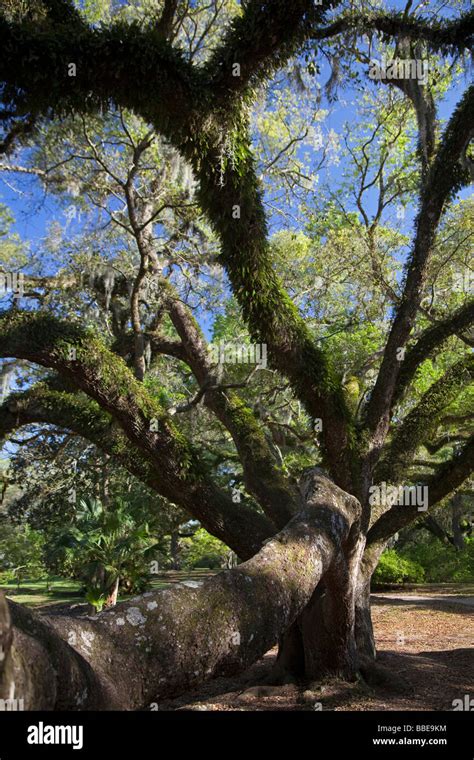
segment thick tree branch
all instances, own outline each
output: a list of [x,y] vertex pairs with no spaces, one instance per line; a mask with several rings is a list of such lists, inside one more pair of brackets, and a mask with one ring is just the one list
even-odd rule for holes
[[[203,98],[198,74],[182,55],[165,40],[156,28],[141,28],[137,25],[116,24],[98,29],[86,26],[74,27],[73,35],[68,24],[48,27],[9,22],[0,15],[0,42],[3,54],[0,63],[0,81],[6,83],[2,98],[14,110],[29,113],[31,117],[73,110],[80,113],[100,109],[112,102],[140,113],[145,120],[156,123],[167,136],[172,131],[175,137],[180,130],[189,131],[189,125],[195,120],[200,102]],[[145,88],[136,85],[143,81],[148,82]],[[72,77],[70,64],[76,65]],[[41,61],[41,66],[35,66],[34,61]]]
[[[324,4],[317,6],[310,0],[292,0],[291,4],[281,0],[254,0],[247,4],[244,13],[235,19],[222,43],[206,65],[205,74],[213,93],[213,106],[229,106],[234,98],[244,95],[250,88],[254,88],[277,68],[284,64],[295,50],[298,44],[304,41],[310,32],[311,27],[323,19],[327,10],[338,5],[341,0],[326,0]],[[234,68],[236,64],[240,67],[237,74]]]
[[[203,468],[195,453],[179,431],[175,428],[158,402],[150,397],[121,359],[113,354],[96,338],[85,332],[78,324],[61,322],[51,315],[36,312],[22,313],[4,313],[0,320],[0,357],[16,356],[55,370],[63,377],[94,400],[117,421],[129,440],[159,472],[159,493],[172,502],[176,502],[202,522],[211,533],[230,545],[243,557],[251,556],[266,538],[276,532],[273,524],[244,504],[233,504],[231,497],[218,489],[204,472]],[[248,518],[257,530],[257,536],[248,535]],[[71,348],[76,351],[76,358],[70,358]]]
[[[160,461],[146,459],[141,451],[133,447],[123,432],[95,402],[83,395],[57,390],[58,379],[54,377],[50,384],[41,383],[24,392],[10,395],[0,408],[0,439],[28,424],[45,424],[72,431],[95,444],[98,448],[111,456],[126,469],[156,493],[170,500],[169,483],[162,483],[162,470]],[[261,515],[244,504],[233,504],[232,500],[204,482],[189,484],[178,481],[171,500],[187,511],[212,534],[220,538],[242,558],[251,557],[266,539],[274,533],[273,525]]]
[[[453,446],[468,439],[468,434],[462,434],[458,432],[447,433],[432,441],[424,440],[423,445],[432,456],[446,446]],[[429,466],[436,466],[439,463],[431,462]],[[444,419],[440,419],[439,422],[442,423]],[[472,415],[470,419],[472,422]]]
[[404,419],[398,428],[394,430],[391,441],[387,447],[376,471],[377,480],[385,480],[391,482],[397,481],[409,465],[416,450],[423,444],[425,440],[429,440],[439,423],[440,417],[445,409],[455,400],[461,390],[474,380],[474,354],[468,354],[452,366],[441,378],[431,385],[416,406]]
[[12,683],[16,684],[14,697],[25,699],[25,709],[146,709],[152,703],[218,675],[239,672],[255,661],[277,642],[308,603],[316,586],[342,551],[351,527],[361,513],[359,503],[319,473],[313,472],[304,479],[302,508],[283,531],[265,545],[255,557],[232,570],[220,573],[197,589],[183,588],[148,593],[100,614],[95,618],[79,619],[62,617],[43,619],[15,604],[9,602],[9,613],[0,599],[0,632],[5,654],[0,675],[0,697],[10,695]]
[[112,456],[123,466],[142,481],[159,493],[159,475],[138,449],[134,449],[118,425],[114,424],[111,415],[103,411],[97,403],[81,393],[69,392],[60,388],[61,384],[58,378],[54,377],[49,381],[38,383],[25,391],[10,394],[0,408],[0,440],[10,435],[14,431],[30,424],[46,424],[65,430],[71,431],[95,444],[98,448]]
[[445,204],[453,194],[469,181],[468,173],[460,160],[473,127],[474,119],[474,86],[470,86],[456,108],[446,128],[436,155],[426,176],[421,193],[420,210],[417,219],[414,247],[408,265],[403,295],[397,310],[387,342],[379,374],[366,410],[366,421],[372,436],[372,459],[376,460],[389,426],[395,388],[401,365],[398,356],[399,350],[405,346],[410,334],[423,293],[427,272],[427,265],[434,241],[438,224]]
[[[429,508],[433,507],[462,485],[470,476],[474,470],[474,436],[472,436],[468,443],[449,460],[442,464],[432,476],[425,480],[428,488]],[[372,553],[378,554],[382,549],[388,539],[397,532],[408,525],[420,516],[420,512],[414,507],[406,505],[404,506],[394,506],[383,514],[373,525],[370,529],[367,536],[367,550],[368,556]]]
[[438,322],[424,331],[414,344],[406,352],[394,390],[393,401],[394,406],[399,401],[412,381],[419,366],[437,350],[438,350],[449,337],[463,332],[474,324],[474,299],[462,306],[455,312],[444,320]]
[[164,0],[164,4],[161,16],[156,26],[157,31],[160,37],[164,39],[168,39],[172,33],[175,14],[178,6],[178,0]]
[[357,31],[361,35],[376,31],[388,37],[396,38],[402,36],[415,41],[422,40],[428,44],[429,50],[450,53],[471,49],[473,44],[474,30],[474,11],[468,11],[451,20],[442,20],[434,23],[420,17],[408,16],[404,13],[382,13],[350,15],[337,19],[330,25],[315,29],[310,36],[315,40],[322,40],[352,31]]
[[296,508],[296,494],[277,466],[264,433],[252,410],[232,391],[223,391],[211,386],[220,385],[203,335],[191,312],[180,300],[168,283],[165,289],[165,304],[175,328],[181,339],[187,362],[191,368],[203,392],[204,403],[216,416],[231,434],[238,452],[243,468],[245,484],[274,523],[281,528],[288,522]]
[[429,482],[430,502],[431,505],[438,503],[463,484],[470,476],[474,470],[474,434],[461,449],[460,447],[451,459],[443,463],[433,475]]
[[322,442],[327,465],[340,486],[352,490],[351,420],[342,389],[341,379],[334,370],[329,353],[325,347],[319,348],[314,337],[276,275],[268,244],[266,219],[259,187],[244,125],[244,137],[236,138],[235,151],[244,157],[234,167],[229,160],[223,169],[219,151],[206,149],[196,164],[196,157],[190,156],[201,182],[200,201],[203,208],[209,215],[221,238],[222,248],[221,257],[253,340],[267,345],[270,366],[288,378],[296,394],[312,417],[321,418],[323,423]]
[[446,531],[432,515],[427,515],[424,519],[420,526],[426,529],[433,535],[439,539],[443,544],[448,544],[455,545],[453,537]]

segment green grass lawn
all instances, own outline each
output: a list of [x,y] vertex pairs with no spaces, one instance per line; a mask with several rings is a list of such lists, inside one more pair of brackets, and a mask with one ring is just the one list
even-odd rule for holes
[[[5,583],[0,586],[7,596],[16,602],[32,607],[63,603],[73,604],[84,603],[84,597],[80,592],[80,586],[79,582],[59,577],[54,577],[49,580],[49,590],[46,580],[39,580],[23,579],[18,590],[16,581]],[[198,568],[193,570],[166,571],[157,576],[150,584],[150,590],[163,589],[184,581],[202,581],[219,571]],[[407,584],[398,588],[420,593],[426,593],[433,592],[466,595],[474,594],[474,584]],[[120,596],[119,601],[127,600],[127,596]]]
[[[16,580],[0,586],[7,596],[18,603],[24,604],[29,607],[35,607],[56,604],[76,604],[85,602],[84,596],[80,592],[81,585],[77,582],[60,577],[54,577],[49,580],[49,592],[47,582],[43,580],[23,579],[18,590]],[[185,581],[202,581],[219,571],[198,568],[193,570],[171,570],[160,573],[150,584],[150,590],[156,590],[163,589]],[[432,593],[470,595],[474,595],[474,584],[447,584],[410,584],[400,585],[396,590],[404,590],[419,593]],[[120,596],[118,601],[124,601],[130,597]]]
[[[0,589],[4,591],[6,595],[14,601],[29,607],[35,607],[61,603],[76,604],[85,602],[84,596],[80,592],[81,587],[78,582],[59,577],[54,577],[49,580],[49,585],[44,579],[40,580],[23,579],[18,589],[16,580],[1,584]],[[155,590],[166,588],[183,581],[189,581],[204,580],[217,571],[203,569],[198,569],[187,571],[167,571],[160,574],[150,583],[150,589]],[[119,601],[127,600],[127,596],[120,596]]]
[[54,577],[49,580],[49,584],[44,580],[38,580],[26,579],[22,580],[19,589],[16,581],[11,581],[7,583],[3,583],[0,588],[5,592],[6,596],[18,603],[33,607],[54,603],[64,602],[72,604],[84,601],[83,597],[80,593],[80,584],[74,581],[59,577]]

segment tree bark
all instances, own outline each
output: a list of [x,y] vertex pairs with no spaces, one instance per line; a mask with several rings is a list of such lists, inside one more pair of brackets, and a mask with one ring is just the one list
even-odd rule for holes
[[317,587],[307,607],[280,640],[276,665],[271,675],[272,682],[284,683],[302,679],[316,680],[328,675],[351,681],[361,668],[363,672],[376,661],[376,648],[371,611],[371,578],[379,557],[369,563],[362,562],[350,572],[344,571],[344,563],[336,561]]
[[[280,682],[303,678],[307,681],[317,680],[326,676],[330,676],[350,681],[355,679],[359,665],[359,653],[356,629],[356,616],[360,610],[360,585],[361,559],[364,546],[364,542],[359,531],[359,523],[354,523],[351,533],[342,552],[336,557],[328,571],[316,588],[308,604],[294,624],[281,639],[276,666],[272,675],[272,680]],[[367,610],[370,622],[370,581],[368,583]]]
[[456,549],[462,549],[465,544],[464,535],[461,526],[461,522],[463,510],[462,494],[456,493],[452,499],[452,522],[453,542]]
[[121,578],[117,577],[112,586],[108,592],[107,598],[105,602],[105,608],[114,607],[117,603],[120,579]]
[[371,589],[371,574],[367,574],[361,569],[358,579],[355,602],[355,633],[359,664],[362,662],[373,661],[376,659],[376,647],[372,621],[370,597]]
[[170,551],[172,562],[172,566],[171,564],[173,570],[180,570],[180,559],[179,536],[179,532],[177,528],[171,532],[170,545]]
[[359,662],[368,665],[376,660],[376,647],[372,621],[370,596],[371,592],[371,580],[385,546],[385,541],[375,545],[366,547],[358,571],[355,602],[355,633]]
[[352,526],[361,513],[357,500],[339,488],[318,471],[313,471],[305,477],[303,505],[301,511],[251,559],[232,570],[222,572],[198,588],[180,587],[146,594],[107,610],[93,618],[42,617],[11,602],[0,609],[0,634],[5,647],[0,676],[0,693],[24,699],[25,709],[146,709],[152,703],[185,690],[212,677],[239,672],[258,659],[273,646],[309,603],[319,582],[343,553]]

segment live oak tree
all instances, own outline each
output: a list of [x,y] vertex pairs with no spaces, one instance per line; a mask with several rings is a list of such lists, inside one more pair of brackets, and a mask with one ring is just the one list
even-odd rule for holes
[[[379,218],[369,219],[362,199],[370,166],[364,146],[353,149],[358,195],[358,234],[372,264],[372,275],[390,303],[390,324],[368,364],[376,373],[362,394],[366,367],[347,375],[330,343],[291,298],[276,270],[250,132],[251,105],[261,86],[304,49],[330,51],[335,68],[334,40],[340,40],[363,61],[357,42],[365,33],[373,45],[380,34],[402,60],[429,54],[459,60],[472,42],[473,13],[434,22],[409,13],[352,14],[342,2],[250,2],[238,7],[230,4],[211,51],[204,55],[195,37],[182,45],[183,9],[179,0],[165,0],[159,12],[128,23],[123,18],[101,25],[89,21],[67,0],[27,3],[8,2],[0,15],[3,151],[10,155],[18,142],[35,139],[51,119],[91,118],[113,108],[139,117],[150,129],[137,140],[133,133],[127,137],[134,159],[124,177],[106,167],[127,206],[115,219],[126,227],[139,258],[134,278],[102,276],[102,307],[109,312],[108,336],[90,319],[87,323],[48,299],[53,291],[85,292],[74,271],[50,279],[26,273],[26,289],[39,307],[5,310],[1,317],[0,356],[47,369],[3,404],[2,434],[39,422],[82,435],[170,503],[178,505],[236,552],[243,563],[197,588],[149,594],[92,619],[42,618],[4,601],[0,612],[1,696],[21,695],[28,707],[83,709],[98,707],[139,708],[204,679],[244,668],[279,641],[278,676],[297,675],[312,679],[328,673],[348,678],[369,670],[375,656],[369,597],[371,576],[390,536],[419,517],[416,505],[373,506],[371,496],[377,483],[426,485],[431,508],[462,486],[473,470],[474,442],[464,419],[460,443],[450,458],[432,458],[418,473],[411,469],[421,448],[467,415],[465,389],[472,381],[472,301],[464,299],[446,314],[425,305],[434,260],[444,252],[439,232],[450,224],[445,211],[472,177],[473,88],[466,89],[444,127],[439,124],[431,86],[411,80],[381,80],[377,86],[399,90],[418,127],[417,173],[404,188],[405,176],[385,174],[387,134],[376,158],[380,204],[409,190],[418,192],[418,211],[401,284],[395,288],[382,263],[384,233]],[[210,225],[197,236],[204,249],[222,265],[252,341],[267,346],[269,366],[316,424],[319,452],[296,484],[276,452],[275,440],[246,391],[248,379],[226,384],[212,359],[197,320],[166,271],[154,234],[155,219],[169,207],[173,209],[173,235],[184,235],[203,215]],[[192,375],[197,393],[184,407],[202,406],[231,437],[247,498],[236,502],[179,417],[184,410],[170,404],[165,383],[177,374],[165,369],[147,382],[147,366],[154,359],[167,366],[163,356],[182,363]],[[149,171],[145,195],[135,183],[142,154],[160,139],[190,167],[198,186],[192,199],[168,182],[162,199],[159,169]],[[356,222],[343,210],[328,209],[316,223],[333,221],[340,229],[329,240],[336,252]],[[97,162],[104,159],[86,128],[82,133]],[[100,188],[89,179],[91,198],[100,203]],[[426,376],[427,362],[441,356],[439,367]],[[151,298],[143,291],[150,279],[157,288]]]

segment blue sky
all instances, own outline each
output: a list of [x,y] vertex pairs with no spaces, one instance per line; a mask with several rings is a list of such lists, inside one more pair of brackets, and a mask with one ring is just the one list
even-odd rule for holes
[[[2,172],[0,176],[0,200],[10,208],[15,219],[14,229],[24,241],[29,241],[31,250],[35,250],[45,235],[48,227],[54,220],[64,225],[64,203],[60,204],[53,196],[47,195],[35,177],[6,174]],[[321,108],[329,108],[329,113],[324,126],[324,131],[334,130],[335,134],[341,134],[345,121],[352,122],[357,118],[356,112],[359,93],[352,88],[342,87],[339,92],[337,101],[329,105],[323,101]],[[444,121],[448,118],[466,85],[465,80],[460,86],[451,89],[439,109],[439,114]],[[340,182],[343,166],[342,161],[340,165],[331,164],[327,172],[321,171],[321,183],[329,178],[334,187]],[[323,86],[329,75],[329,67],[324,65],[318,80]],[[415,207],[408,211],[405,223],[408,232],[414,215]],[[394,0],[390,5],[391,10],[399,10],[405,6],[405,2]],[[79,225],[73,221],[69,228],[70,232],[79,232]],[[272,222],[272,229],[277,229],[279,225],[278,216]],[[450,14],[449,3],[443,11],[443,15]],[[367,87],[378,86],[367,81]],[[469,195],[469,191],[464,191],[463,196]],[[371,203],[369,195],[369,211]]]
[[[24,241],[28,243],[32,252],[37,252],[50,224],[55,220],[63,226],[65,222],[64,203],[60,203],[53,196],[46,194],[37,178],[18,174],[12,175],[0,172],[0,199],[12,212],[15,219],[14,229]],[[324,131],[334,130],[337,134],[341,134],[345,121],[352,122],[357,118],[357,108],[359,92],[353,88],[341,87],[337,101],[331,104],[322,102],[321,107],[330,111],[324,125]],[[451,88],[444,101],[440,104],[439,115],[443,120],[447,120],[466,85],[466,81],[461,81],[458,87]],[[328,179],[335,188],[342,179],[343,162],[339,165],[332,164],[328,170],[321,171],[321,184]],[[416,205],[408,210],[404,223],[404,232],[411,233]],[[327,65],[322,67],[318,80],[322,86],[328,80],[329,70]],[[82,227],[76,222],[72,222],[68,228],[69,233],[79,233]],[[209,335],[211,328],[209,317],[202,315],[205,332]],[[396,0],[390,4],[390,8],[396,10],[404,7],[405,3]],[[280,217],[275,217],[271,225],[272,230],[278,229]],[[466,189],[460,197],[470,196],[470,190]],[[367,81],[367,88],[378,86]],[[450,13],[447,7],[443,13]],[[301,219],[301,227],[306,220]],[[369,201],[368,208],[371,210]]]

